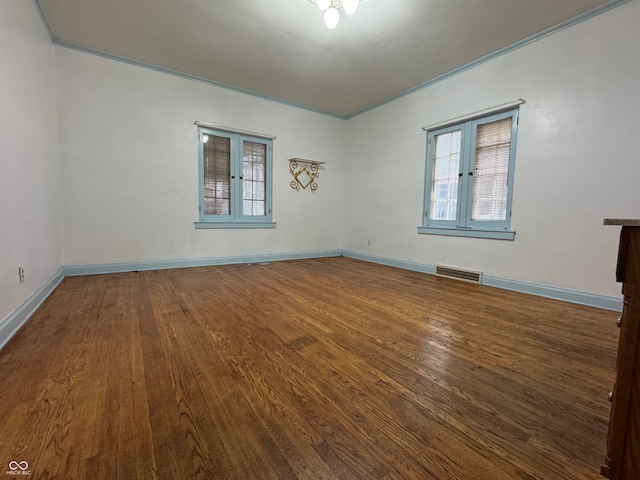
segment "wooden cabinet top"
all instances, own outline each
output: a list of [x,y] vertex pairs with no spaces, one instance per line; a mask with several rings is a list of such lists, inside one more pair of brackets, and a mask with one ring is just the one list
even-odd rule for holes
[[604,225],[608,225],[629,226],[640,226],[640,219],[624,219],[606,218],[603,222]]
[[640,285],[640,227],[640,220],[635,219],[604,219],[604,225],[617,225],[622,226],[620,238],[616,276],[618,282],[629,284]]

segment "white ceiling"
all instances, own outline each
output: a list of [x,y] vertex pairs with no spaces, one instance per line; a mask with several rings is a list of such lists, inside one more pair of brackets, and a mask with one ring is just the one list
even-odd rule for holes
[[358,12],[351,16],[342,15],[338,28],[330,32],[324,25],[321,12],[308,0],[37,0],[55,43],[118,57],[180,73],[346,118],[505,48],[627,1],[618,0],[362,0]]

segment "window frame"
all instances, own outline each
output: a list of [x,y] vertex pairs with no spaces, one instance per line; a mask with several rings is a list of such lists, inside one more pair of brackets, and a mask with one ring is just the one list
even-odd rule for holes
[[[519,117],[519,107],[490,113],[442,125],[427,130],[423,215],[422,224],[418,229],[418,233],[511,240],[515,239],[515,231],[511,230],[511,222],[515,163]],[[473,192],[475,177],[468,172],[474,172],[476,159],[475,150],[478,126],[506,119],[512,117],[507,180],[506,219],[501,221],[492,221],[472,220]],[[430,218],[431,204],[431,193],[434,171],[435,140],[436,136],[461,130],[461,141],[459,171],[457,193],[457,211],[456,220],[439,220]]]
[[[196,229],[209,228],[275,228],[276,224],[272,219],[272,157],[273,139],[269,137],[263,137],[253,134],[223,130],[202,126],[198,126],[198,174],[199,182],[198,195],[199,199],[198,220],[195,224]],[[230,138],[230,214],[205,214],[204,177],[204,144],[203,139],[204,135]],[[266,148],[265,169],[265,215],[261,216],[244,215],[243,210],[243,141],[265,144]]]

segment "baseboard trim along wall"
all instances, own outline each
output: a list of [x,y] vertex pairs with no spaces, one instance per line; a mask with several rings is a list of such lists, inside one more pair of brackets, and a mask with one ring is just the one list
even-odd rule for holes
[[6,317],[0,324],[0,349],[2,349],[7,343],[20,329],[37,309],[48,297],[65,277],[64,270],[65,269],[61,268],[35,292],[19,307]]
[[[342,256],[368,262],[429,274],[435,274],[436,266],[343,250],[306,252],[236,256],[193,259],[167,260],[90,265],[75,265],[62,267],[19,307],[0,323],[0,350],[11,339],[66,276],[74,276],[168,269],[249,263],[274,262],[279,261],[334,257]],[[493,287],[579,304],[615,311],[622,311],[622,298],[599,295],[568,289],[502,278],[484,274],[482,284]]]
[[[552,299],[615,311],[622,311],[623,299],[573,290],[564,288],[509,279],[483,274],[482,284],[489,286]],[[346,257],[424,273],[435,274],[435,266],[422,264],[389,258],[346,251],[341,254]]]
[[342,251],[342,256],[373,263],[419,272],[434,275],[435,273],[435,265],[430,265],[384,257],[365,254],[349,251]]
[[64,270],[65,276],[75,276],[140,271],[198,267],[235,264],[269,262],[317,258],[336,257],[343,255],[339,249],[331,251],[317,251],[293,253],[283,253],[220,257],[189,259],[165,260],[106,264],[65,266]]
[[501,278],[488,275],[483,275],[482,284],[485,285],[518,292],[531,294],[537,296],[558,300],[615,311],[621,312],[623,308],[623,302],[622,298],[611,297],[573,290],[564,288],[526,282],[515,280]]

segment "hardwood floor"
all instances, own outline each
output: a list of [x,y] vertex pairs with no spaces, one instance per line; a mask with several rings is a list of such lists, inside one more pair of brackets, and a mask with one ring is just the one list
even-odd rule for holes
[[66,278],[21,331],[0,353],[0,463],[27,461],[33,479],[451,479],[597,479],[605,450],[609,405],[605,396],[613,384],[618,330],[614,313],[342,258],[277,262],[267,266],[238,265]]

